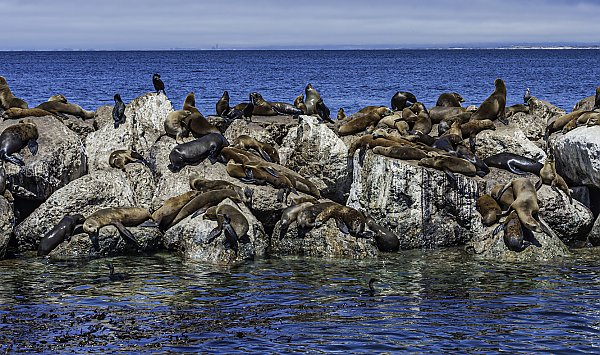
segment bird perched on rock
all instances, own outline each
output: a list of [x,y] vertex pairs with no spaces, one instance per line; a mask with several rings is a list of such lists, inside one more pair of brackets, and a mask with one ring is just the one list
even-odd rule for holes
[[525,93],[523,99],[524,99],[524,103],[527,104],[531,98],[532,96],[531,97],[531,92],[529,88],[526,88]]
[[161,91],[166,95],[165,88],[163,81],[160,79],[161,77],[159,74],[155,73],[154,75],[153,73],[152,81],[157,94]]
[[119,94],[115,94],[114,97],[115,104],[113,108],[112,115],[114,122],[114,127],[115,129],[119,127],[119,125],[125,123],[126,116],[124,115],[125,109],[125,105],[121,98]]

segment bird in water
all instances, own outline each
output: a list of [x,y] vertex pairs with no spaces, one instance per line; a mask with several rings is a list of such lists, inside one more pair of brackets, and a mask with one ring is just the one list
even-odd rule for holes
[[162,77],[159,74],[155,73],[154,75],[153,73],[152,81],[157,94],[161,91],[166,95],[164,83],[160,78]]
[[528,104],[528,103],[532,96],[531,97],[531,92],[529,88],[526,88],[525,93],[523,99],[524,99],[524,103],[527,104]]
[[120,94],[115,94],[114,97],[115,104],[113,108],[112,115],[114,122],[114,129],[118,128],[120,124],[124,124],[125,122],[126,116],[124,115],[125,109],[125,105],[120,96]]
[[249,98],[250,101],[243,110],[243,117],[248,119],[250,122],[251,120],[254,108],[254,101],[252,96],[250,93]]
[[127,275],[122,273],[115,273],[114,271],[114,267],[112,263],[110,263],[107,265],[110,271],[109,278],[112,281],[119,281],[123,280],[127,278]]
[[374,283],[377,282],[379,282],[379,280],[375,278],[371,278],[369,281],[368,285],[369,289],[369,296],[373,297],[374,296],[376,291],[374,287]]

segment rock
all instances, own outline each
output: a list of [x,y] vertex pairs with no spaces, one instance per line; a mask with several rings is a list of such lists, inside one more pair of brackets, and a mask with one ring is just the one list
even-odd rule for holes
[[135,207],[151,208],[153,198],[156,190],[156,185],[154,181],[152,171],[146,165],[139,163],[130,163],[125,166],[125,175],[134,194],[134,199],[136,203]]
[[131,149],[146,157],[151,147],[164,131],[164,121],[169,113],[173,111],[171,103],[166,96],[160,94],[148,93],[131,101],[125,108],[126,122],[115,129],[113,124],[106,124],[97,131],[89,134],[86,140],[86,146],[89,171],[104,170],[109,169],[108,158],[113,151],[119,149]]
[[414,161],[404,161],[381,156],[368,151],[362,167],[359,165],[357,152],[354,159],[353,181],[348,202],[349,206],[365,212],[393,232],[399,237],[401,249],[426,248],[464,244],[483,229],[480,215],[476,212],[475,203],[481,192],[485,187],[485,182],[478,178],[470,178],[455,173],[458,188],[452,188],[445,175],[442,171],[421,167]]
[[563,135],[559,134],[551,137],[550,141],[555,157],[557,170],[561,176],[571,181],[576,185],[591,185],[600,188],[600,126],[594,126],[590,127],[579,127]]
[[229,126],[231,122],[230,122],[219,116],[207,116],[206,118],[209,123],[213,125],[218,128],[221,133],[227,132],[226,131]]
[[594,246],[600,246],[600,218],[597,218],[594,224],[588,239],[590,243]]
[[476,241],[474,241],[470,247],[475,253],[480,258],[503,262],[526,262],[548,260],[569,256],[570,254],[567,247],[560,239],[551,237],[543,233],[532,233],[535,239],[540,245],[531,245],[521,252],[516,252],[508,250],[503,239],[503,231],[499,232],[496,236],[491,235],[495,227],[485,228],[484,234]]
[[45,233],[56,225],[65,215],[79,213],[87,217],[94,212],[102,208],[115,207],[137,206],[134,191],[130,185],[125,173],[117,170],[90,173],[72,182],[57,191],[38,207],[35,211],[16,227],[15,233],[20,251],[27,250],[36,250],[39,242]]
[[555,106],[546,101],[540,100],[534,97],[530,99],[530,114],[522,113],[516,113],[508,119],[511,125],[516,125],[525,135],[530,141],[536,141],[543,138],[544,132],[548,121],[554,117],[563,115],[567,112]]
[[[26,165],[21,167],[8,162],[4,164],[11,191],[15,198],[43,201],[55,191],[86,173],[86,164],[83,146],[78,135],[69,129],[54,117],[48,116],[31,119],[36,123],[39,133],[37,153],[34,157],[26,146],[19,153],[22,157]],[[13,120],[8,120],[0,123],[0,132],[9,126],[18,123]]]
[[[290,129],[279,151],[281,164],[312,180],[317,177],[326,187],[321,190],[322,195],[342,203],[346,201],[352,181],[348,161],[348,146],[329,128],[323,124],[319,124],[315,117],[302,115],[298,126]],[[318,181],[314,181],[318,185]]]
[[573,109],[573,111],[582,110],[592,110],[594,106],[595,100],[595,95],[593,95],[585,98],[576,103],[576,104]]
[[85,140],[89,134],[95,131],[93,126],[94,122],[93,120],[83,120],[80,118],[73,116],[67,115],[68,118],[64,119],[63,120],[64,125],[72,131],[76,133],[79,137],[82,142],[85,142]]
[[112,112],[114,105],[105,105],[100,107],[96,111],[96,113],[93,124],[94,129],[97,130],[109,124],[114,127],[114,121],[112,117]]
[[125,254],[136,254],[142,252],[149,252],[156,251],[161,245],[162,233],[156,228],[132,227],[127,228],[132,234],[140,246],[139,251],[135,246],[126,243],[119,233],[116,227],[112,226],[107,226],[100,229],[98,237],[100,248],[99,252],[94,250],[89,235],[84,233],[75,235],[68,241],[62,243],[48,255],[50,259],[59,260],[69,260],[83,258],[95,258],[122,255]]
[[0,261],[5,257],[7,249],[14,226],[14,215],[12,207],[6,199],[2,196],[0,196]]
[[476,152],[479,158],[483,159],[496,154],[504,152],[512,153],[520,155],[540,161],[544,160],[546,156],[545,152],[527,138],[521,129],[516,124],[510,124],[507,126],[501,124],[496,126],[496,131],[486,130],[479,133],[476,138]]
[[357,238],[341,233],[333,219],[331,219],[317,228],[312,229],[303,235],[298,232],[297,224],[295,222],[290,225],[284,237],[280,241],[279,236],[280,230],[280,224],[276,224],[271,243],[271,253],[276,256],[283,256],[292,255],[329,258],[340,257],[356,259],[360,259],[378,256],[378,250],[373,240],[369,239]]
[[225,132],[224,136],[232,143],[240,135],[245,134],[251,136],[259,141],[273,145],[281,145],[284,138],[290,129],[298,125],[298,120],[293,118],[292,116],[278,116],[252,116],[252,122],[248,122],[242,119],[235,120],[231,123]]
[[[201,216],[194,218],[188,217],[167,231],[163,238],[163,243],[166,248],[172,250],[176,250],[185,258],[205,262],[220,264],[229,264],[264,256],[266,252],[268,244],[268,237],[259,221],[252,214],[246,206],[238,206],[248,221],[250,228],[248,234],[251,243],[240,243],[237,256],[232,249],[226,249],[223,244],[225,236],[222,234],[209,244],[206,243],[210,232],[218,225],[216,221],[205,219]],[[231,200],[227,199],[220,204],[227,204],[236,206]]]

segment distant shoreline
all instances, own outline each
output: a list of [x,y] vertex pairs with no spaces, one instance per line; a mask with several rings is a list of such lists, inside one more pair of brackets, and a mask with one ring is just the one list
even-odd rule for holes
[[270,52],[301,51],[395,51],[469,51],[492,50],[600,50],[600,46],[579,47],[565,46],[550,47],[541,46],[539,47],[492,47],[488,48],[482,47],[459,47],[437,48],[329,48],[325,49],[307,48],[268,48],[246,49],[228,48],[210,49],[114,49],[55,49],[33,50],[6,50],[0,49],[0,52],[5,53],[55,52],[179,52],[229,52],[257,51]]

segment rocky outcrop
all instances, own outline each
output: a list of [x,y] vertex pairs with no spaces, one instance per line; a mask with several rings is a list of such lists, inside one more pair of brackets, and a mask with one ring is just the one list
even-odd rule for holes
[[0,196],[0,261],[5,257],[6,252],[14,226],[14,216],[13,212],[12,207],[6,199],[2,196]]
[[[109,169],[108,158],[113,151],[119,149],[130,149],[146,156],[151,147],[164,131],[164,121],[169,113],[173,111],[171,103],[166,96],[160,94],[148,93],[131,101],[125,108],[126,122],[115,129],[112,123],[105,124],[86,138],[86,148],[88,159],[88,167],[90,171]],[[99,119],[98,123],[103,122]]]
[[248,236],[251,242],[247,243],[239,243],[237,255],[231,248],[225,248],[224,243],[225,237],[223,233],[210,243],[207,243],[210,232],[219,224],[215,221],[204,219],[202,215],[194,218],[188,217],[177,224],[166,232],[163,238],[163,243],[166,248],[171,250],[175,250],[185,258],[205,262],[220,264],[230,264],[239,262],[245,260],[251,260],[265,255],[268,244],[268,237],[259,221],[252,214],[248,208],[242,205],[236,205],[231,200],[227,199],[219,205],[226,204],[237,207],[243,213],[249,224],[249,229]]
[[467,242],[483,228],[480,215],[476,212],[475,203],[486,183],[482,180],[455,174],[458,186],[452,187],[444,172],[419,166],[413,161],[404,161],[385,157],[368,151],[361,167],[358,161],[358,152],[355,157],[354,164],[353,181],[348,202],[349,206],[365,212],[383,226],[388,228],[399,238],[401,249],[427,248],[443,246],[459,245]]
[[565,178],[570,180],[576,185],[591,185],[600,188],[600,126],[594,126],[592,127],[583,127],[577,128],[563,135],[559,134],[551,137],[550,141],[556,160],[557,171]]
[[576,104],[573,109],[573,111],[582,110],[592,110],[594,106],[595,100],[595,96],[593,95],[585,98],[576,103]]
[[546,101],[537,99],[538,98],[532,97],[529,102],[530,111],[528,114],[524,113],[516,113],[508,119],[511,125],[517,126],[529,140],[536,141],[543,138],[545,129],[549,120],[556,116],[564,115],[567,112],[555,106]]
[[[33,119],[39,132],[38,145],[38,153],[33,156],[27,147],[23,148],[20,153],[26,165],[22,167],[7,162],[4,164],[11,191],[15,198],[21,198],[42,201],[49,197],[53,192],[86,173],[86,165],[83,145],[78,135],[69,129],[54,117],[48,116]],[[13,120],[9,120],[0,123],[0,132],[9,126],[18,123]]]
[[546,156],[545,152],[530,140],[517,125],[512,123],[507,126],[497,123],[495,131],[490,130],[486,130],[479,133],[476,138],[476,152],[479,157],[483,159],[496,154],[504,152],[513,153],[540,161],[544,160]]
[[589,237],[588,241],[594,246],[600,246],[600,218],[597,218],[589,235]]
[[248,135],[259,141],[273,145],[274,144],[281,145],[284,138],[288,133],[291,128],[298,125],[298,120],[293,118],[292,116],[278,116],[252,116],[252,123],[242,119],[234,120],[229,126],[223,135],[232,143],[240,135]]
[[321,182],[320,190],[323,196],[344,203],[347,198],[352,180],[348,160],[348,147],[333,131],[324,124],[320,124],[315,117],[302,115],[298,126],[290,129],[279,151],[281,164],[311,179],[318,187]]

